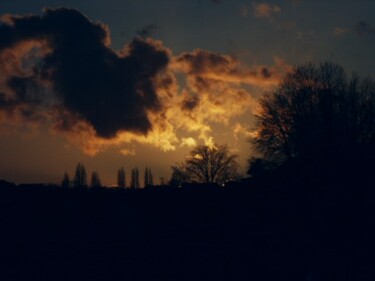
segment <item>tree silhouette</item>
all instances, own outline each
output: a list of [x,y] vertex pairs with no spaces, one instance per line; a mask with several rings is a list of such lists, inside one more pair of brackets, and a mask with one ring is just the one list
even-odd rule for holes
[[153,176],[150,168],[146,167],[145,169],[144,178],[144,186],[146,187],[153,186]]
[[204,183],[223,184],[228,180],[236,178],[238,176],[237,171],[238,165],[236,161],[237,156],[229,153],[229,148],[225,145],[216,146],[197,145],[190,153],[185,162],[178,165],[172,166],[172,173],[171,184],[174,185],[186,182],[195,183]]
[[160,185],[165,185],[165,182],[164,177],[160,177],[159,179]]
[[139,175],[139,171],[137,167],[135,168],[133,168],[131,174],[131,182],[130,187],[133,189],[138,189],[140,186]]
[[73,185],[77,188],[82,188],[87,187],[87,174],[86,169],[82,163],[78,163],[75,172],[74,181]]
[[171,166],[172,172],[171,178],[169,182],[169,186],[180,187],[183,183],[187,183],[191,181],[190,180],[187,175],[186,167],[185,167],[184,163],[180,163],[173,166]]
[[62,188],[66,189],[70,188],[71,184],[71,182],[69,176],[67,172],[65,172],[61,183]]
[[120,188],[125,188],[126,186],[126,176],[124,167],[122,167],[118,170],[117,177],[117,186]]
[[91,180],[91,187],[93,188],[97,188],[102,187],[101,181],[99,176],[98,172],[94,171],[93,173],[92,171]]
[[286,76],[275,91],[264,96],[260,101],[261,112],[256,117],[257,121],[256,125],[257,135],[252,141],[255,148],[264,158],[274,163],[283,164],[296,162],[312,165],[316,168],[320,166],[331,167],[348,165],[348,163],[369,162],[375,155],[375,83],[370,79],[362,80],[354,74],[349,80],[342,67],[331,63],[323,63],[318,66],[308,64],[297,67]]

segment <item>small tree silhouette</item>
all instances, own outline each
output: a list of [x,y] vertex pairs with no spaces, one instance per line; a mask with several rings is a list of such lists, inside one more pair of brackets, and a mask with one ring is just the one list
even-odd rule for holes
[[126,176],[124,167],[122,167],[118,170],[117,177],[117,186],[120,188],[125,188],[126,186]]
[[196,183],[206,183],[223,184],[228,180],[236,178],[238,176],[237,171],[238,165],[236,161],[236,155],[229,153],[229,148],[225,145],[215,145],[211,147],[204,145],[198,145],[189,154],[186,161],[179,165],[172,166],[172,173],[171,184],[178,185],[185,182]]
[[163,176],[159,178],[160,184],[161,185],[165,185],[165,181]]
[[67,189],[71,187],[71,182],[69,176],[67,172],[65,172],[61,183],[62,188]]
[[138,189],[140,187],[139,176],[139,171],[137,167],[135,168],[133,168],[131,174],[131,182],[130,187],[133,189]]
[[153,175],[150,168],[149,169],[149,176],[148,174],[149,177],[148,182],[149,180],[149,185],[152,186],[154,185],[153,180]]
[[78,163],[76,169],[74,178],[74,182],[73,184],[75,188],[82,188],[87,187],[87,174],[86,169],[82,163]]
[[100,178],[98,172],[94,171],[91,176],[91,187],[94,188],[98,188],[102,186]]
[[153,176],[150,168],[146,167],[145,169],[144,178],[144,186],[146,187],[153,186]]

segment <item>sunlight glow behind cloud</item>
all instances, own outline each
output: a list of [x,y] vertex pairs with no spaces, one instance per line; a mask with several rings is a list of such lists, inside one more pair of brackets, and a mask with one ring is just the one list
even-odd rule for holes
[[[55,10],[45,9],[43,16],[15,16],[9,15],[1,18],[0,35],[4,39],[0,45],[0,114],[4,117],[2,122],[49,124],[52,132],[65,135],[70,142],[80,147],[86,154],[93,155],[110,147],[114,146],[119,148],[119,152],[125,155],[135,155],[135,149],[127,147],[133,143],[147,144],[158,148],[163,151],[170,151],[180,147],[192,147],[199,141],[211,146],[215,141],[212,125],[219,123],[227,126],[233,118],[255,110],[258,104],[251,89],[268,90],[275,86],[290,66],[279,58],[274,58],[274,65],[246,65],[232,56],[198,49],[176,55],[161,42],[150,38],[136,37],[119,51],[112,49],[108,26],[101,23],[94,23],[76,10],[61,8]],[[279,12],[272,6],[272,12]]]

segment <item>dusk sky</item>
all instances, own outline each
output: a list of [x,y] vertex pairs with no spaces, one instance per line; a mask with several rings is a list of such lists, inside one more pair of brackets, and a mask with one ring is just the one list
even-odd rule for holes
[[181,161],[195,144],[228,144],[232,152],[238,154],[242,173],[246,171],[246,161],[253,154],[248,141],[252,133],[258,98],[275,88],[285,73],[296,65],[311,61],[315,63],[330,61],[342,65],[350,76],[352,72],[375,78],[375,19],[375,1],[312,1],[302,0],[276,1],[196,0],[182,1],[58,0],[0,0],[0,178],[17,183],[59,183],[66,170],[72,178],[77,162],[82,162],[90,173],[94,170],[98,171],[103,183],[107,185],[115,184],[117,169],[124,165],[129,183],[130,169],[136,166],[143,172],[145,166],[150,166],[157,184],[161,176],[169,180],[171,165]]

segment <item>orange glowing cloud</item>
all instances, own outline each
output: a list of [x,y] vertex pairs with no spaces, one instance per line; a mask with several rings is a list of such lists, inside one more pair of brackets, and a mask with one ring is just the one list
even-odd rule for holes
[[186,73],[187,75],[231,83],[252,85],[258,87],[264,87],[273,86],[277,84],[283,74],[292,68],[281,59],[276,57],[274,59],[275,64],[271,66],[260,65],[249,67],[232,56],[220,54],[203,50],[197,49],[189,53],[184,53],[176,57],[171,64],[171,68],[176,71]]

